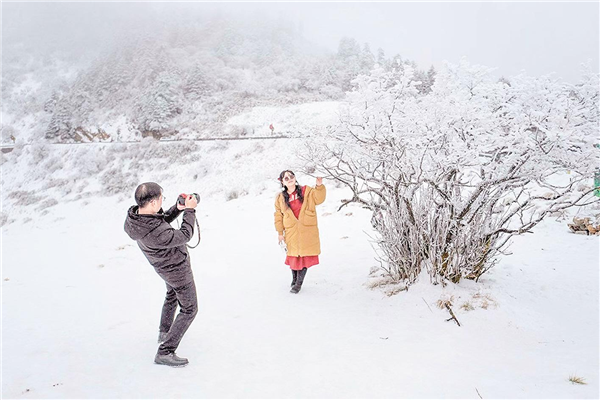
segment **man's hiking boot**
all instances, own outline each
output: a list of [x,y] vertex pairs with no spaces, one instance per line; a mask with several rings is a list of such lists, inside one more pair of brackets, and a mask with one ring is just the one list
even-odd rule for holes
[[165,365],[173,367],[185,367],[188,363],[188,359],[179,357],[174,353],[170,353],[165,355],[157,354],[154,361],[156,364]]

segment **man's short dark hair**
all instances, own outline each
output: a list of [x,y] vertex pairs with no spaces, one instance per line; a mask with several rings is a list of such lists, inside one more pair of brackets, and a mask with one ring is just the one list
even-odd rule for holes
[[151,182],[147,182],[139,185],[135,192],[135,198],[136,202],[139,207],[145,207],[148,203],[162,195],[162,188],[157,183]]

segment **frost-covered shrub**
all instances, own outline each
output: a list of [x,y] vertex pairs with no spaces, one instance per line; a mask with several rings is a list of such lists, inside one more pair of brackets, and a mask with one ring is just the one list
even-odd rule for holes
[[78,184],[75,189],[76,193],[82,193],[89,184],[88,180],[81,180]]
[[169,156],[168,160],[170,164],[183,164],[188,162],[188,160],[192,160],[197,157],[192,156],[198,152],[198,145],[194,142],[188,141],[186,142],[182,142],[174,143],[170,144],[169,152]]
[[71,161],[71,162],[77,166],[78,174],[82,177],[94,176],[105,169],[111,159],[110,155],[101,148],[95,148],[91,146],[82,151],[77,153]]
[[47,199],[41,202],[37,208],[39,210],[44,210],[48,208],[52,207],[58,204],[58,202],[56,199],[50,198],[51,199]]
[[330,85],[326,85],[322,87],[321,87],[319,91],[321,93],[327,97],[327,98],[334,99],[342,99],[344,96],[344,91],[340,88],[336,86]]
[[20,191],[14,191],[9,194],[7,198],[14,200],[18,204],[22,206],[29,206],[37,203],[44,199],[44,197],[33,194],[32,192],[19,190]]
[[169,143],[160,143],[160,142],[150,138],[146,138],[138,144],[132,145],[130,146],[130,150],[136,158],[144,160],[156,159],[161,158],[167,158],[171,156],[172,151],[169,147]]
[[55,156],[51,156],[42,164],[42,168],[45,172],[45,173],[50,175],[51,174],[63,168],[64,166],[62,161],[59,157]]
[[234,125],[226,126],[225,133],[227,136],[236,137],[245,136],[252,132],[249,127]]
[[74,179],[67,179],[63,182],[65,183],[59,187],[63,195],[68,195],[75,191],[76,187],[76,180]]
[[112,168],[105,171],[102,175],[100,179],[103,186],[102,192],[108,196],[125,193],[128,194],[133,192],[139,183],[138,180],[137,174],[129,172],[125,173],[119,168]]
[[348,106],[339,124],[322,135],[311,138],[305,161],[309,166],[315,163],[332,178],[350,189],[354,196],[345,203],[358,202],[373,211],[372,223],[376,232],[383,269],[393,278],[412,284],[424,267],[429,272],[432,282],[458,281],[463,278],[477,279],[496,264],[512,237],[528,232],[546,217],[567,208],[598,202],[590,185],[600,152],[594,145],[598,138],[599,108],[598,74],[587,71],[578,85],[556,82],[549,77],[533,78],[522,76],[512,77],[510,86],[495,79],[487,68],[470,65],[464,61],[459,66],[449,65],[439,72],[431,91],[419,91],[410,66],[396,72],[377,68],[369,75],[356,78],[357,90],[348,94]]
[[48,145],[41,143],[35,143],[28,147],[28,152],[30,156],[29,159],[29,165],[34,167],[38,165],[47,160],[50,155],[50,148]]
[[1,137],[1,142],[4,143],[13,143],[16,141],[16,137],[17,133],[13,126],[9,125],[3,125],[0,127]]
[[240,196],[240,193],[236,190],[231,190],[227,195],[227,200],[230,201],[236,199]]
[[43,186],[41,187],[45,190],[53,188],[58,187],[64,186],[67,182],[67,180],[65,179],[49,178],[45,180]]
[[208,152],[221,152],[226,151],[229,147],[229,142],[221,141],[219,141],[212,146],[208,148]]
[[8,223],[8,215],[6,213],[2,212],[0,212],[0,228]]

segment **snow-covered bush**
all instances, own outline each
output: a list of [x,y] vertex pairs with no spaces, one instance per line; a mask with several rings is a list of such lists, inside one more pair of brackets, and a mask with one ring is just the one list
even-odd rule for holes
[[4,125],[4,124],[0,126],[1,138],[1,142],[4,143],[15,143],[17,134],[16,131],[13,126],[9,125]]
[[49,208],[59,204],[57,200],[53,198],[49,198],[41,202],[37,208],[39,210],[45,210]]
[[18,190],[16,191],[12,191],[8,196],[9,199],[15,200],[15,202],[22,206],[29,206],[38,203],[45,198],[41,197],[43,196],[38,196],[31,192],[22,190]]
[[0,227],[1,227],[7,224],[8,220],[8,215],[5,213],[4,212],[0,212]]
[[236,199],[240,196],[240,192],[236,190],[233,190],[229,191],[226,197],[228,202],[229,201]]
[[49,146],[43,143],[39,144],[37,143],[28,147],[28,149],[30,156],[28,160],[29,166],[34,166],[39,164],[47,160],[51,152]]
[[458,65],[447,65],[438,73],[430,91],[420,93],[410,65],[396,72],[378,68],[354,81],[358,89],[348,94],[348,106],[338,126],[311,141],[308,162],[315,163],[331,177],[352,190],[353,198],[347,201],[360,203],[373,211],[372,223],[377,233],[383,268],[396,280],[411,284],[425,267],[434,283],[450,280],[456,282],[463,278],[477,279],[494,265],[511,237],[528,232],[547,216],[569,207],[583,205],[598,201],[593,195],[593,171],[598,162],[598,149],[593,146],[598,136],[598,75],[589,72],[580,84],[572,85],[554,80],[549,76],[534,78],[523,76],[512,77],[510,86],[493,78],[488,68],[471,65],[464,60]]
[[107,170],[103,173],[100,180],[103,185],[103,194],[108,196],[122,194],[128,195],[133,192],[139,183],[139,180],[137,174],[130,172],[124,172],[121,167],[116,167]]

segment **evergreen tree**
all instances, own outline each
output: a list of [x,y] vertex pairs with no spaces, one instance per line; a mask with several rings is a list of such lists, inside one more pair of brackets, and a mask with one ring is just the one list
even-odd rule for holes
[[187,97],[193,100],[197,100],[206,95],[210,92],[211,88],[208,82],[207,75],[201,63],[197,63],[193,68],[187,75],[185,81],[183,89],[186,96]]
[[368,74],[373,67],[375,63],[375,58],[371,51],[368,43],[364,43],[362,51],[360,57],[360,74]]
[[142,102],[138,107],[138,122],[143,130],[163,134],[170,126],[171,119],[182,111],[178,94],[178,87],[177,76],[168,72],[163,72],[158,75],[156,80],[150,89],[144,94]]
[[61,141],[71,139],[72,130],[71,119],[71,114],[69,105],[63,100],[56,105],[55,110],[52,116],[49,124],[45,131],[45,137],[48,139]]
[[355,39],[345,37],[340,40],[338,48],[336,68],[339,80],[336,84],[344,91],[349,91],[352,87],[352,80],[361,73],[361,50],[359,45]]
[[420,94],[427,94],[431,92],[431,89],[435,81],[436,71],[432,65],[426,73],[420,70],[415,70],[414,79],[421,82],[420,84],[416,86]]
[[380,64],[378,65],[386,70],[390,69],[389,68],[389,62],[385,57],[385,53],[383,49],[379,48],[378,47],[377,56],[377,63]]
[[44,103],[44,108],[43,106],[44,111],[49,113],[53,113],[56,105],[59,100],[59,96],[57,92],[53,90],[52,94],[48,100]]

